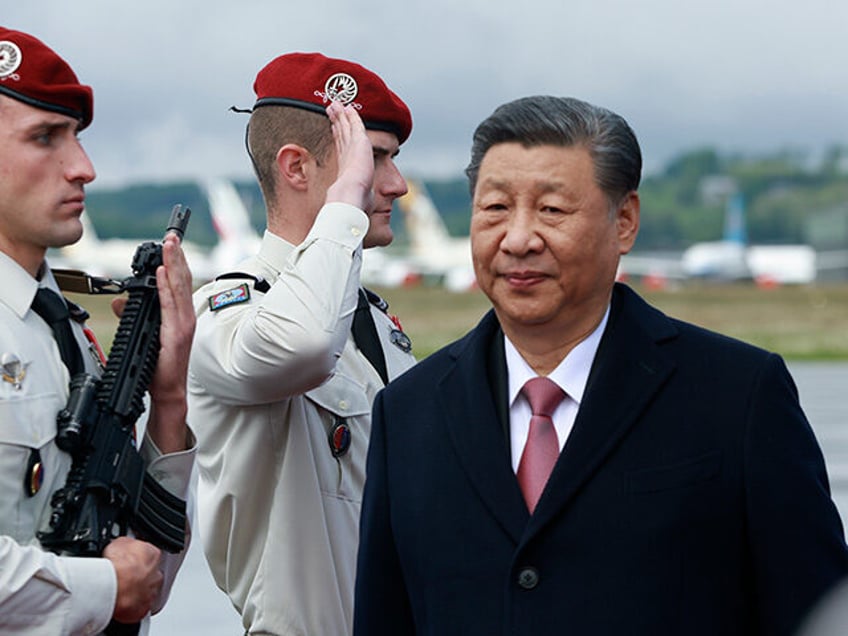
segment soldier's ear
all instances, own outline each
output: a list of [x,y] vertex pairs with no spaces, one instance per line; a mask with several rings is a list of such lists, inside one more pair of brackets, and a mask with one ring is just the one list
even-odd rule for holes
[[276,156],[276,162],[278,174],[278,178],[284,182],[290,187],[296,190],[305,190],[308,184],[310,171],[309,164],[315,162],[314,158],[308,150],[296,144],[286,144],[279,149]]

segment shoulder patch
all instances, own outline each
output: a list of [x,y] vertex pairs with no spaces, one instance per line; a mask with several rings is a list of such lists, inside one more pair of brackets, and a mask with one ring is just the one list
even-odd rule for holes
[[250,291],[248,283],[244,283],[236,287],[220,292],[209,297],[208,302],[211,311],[216,311],[229,306],[246,302],[250,299]]

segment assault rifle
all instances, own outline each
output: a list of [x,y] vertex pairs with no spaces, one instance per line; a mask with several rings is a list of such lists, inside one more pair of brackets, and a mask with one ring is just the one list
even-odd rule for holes
[[[155,272],[162,261],[162,243],[144,242],[137,249],[131,266],[133,275],[121,282],[121,291],[128,291],[128,299],[114,338],[109,358],[101,379],[83,372],[72,377],[67,405],[57,416],[57,445],[72,455],[72,464],[64,487],[55,492],[51,500],[50,531],[38,534],[43,547],[57,553],[76,556],[100,556],[108,543],[132,529],[135,535],[169,552],[180,552],[185,546],[186,503],[170,493],[150,476],[136,447],[135,423],[144,410],[143,398],[152,378],[159,355],[161,315]],[[173,209],[166,232],[175,232],[182,240],[191,212],[177,204]]]

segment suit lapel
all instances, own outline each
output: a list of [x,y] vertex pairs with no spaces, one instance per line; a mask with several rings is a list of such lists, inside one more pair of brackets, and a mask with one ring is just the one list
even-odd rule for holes
[[525,528],[529,515],[512,469],[502,421],[505,405],[495,404],[498,399],[506,399],[502,390],[492,384],[499,382],[497,373],[491,373],[487,363],[494,357],[491,347],[500,345],[495,338],[500,332],[494,313],[490,311],[470,335],[457,344],[455,350],[455,364],[441,380],[438,395],[447,416],[448,436],[456,450],[463,468],[480,497],[496,519],[517,544]]
[[636,422],[651,399],[673,372],[674,364],[657,347],[657,341],[674,335],[675,330],[666,317],[648,305],[627,288],[617,286],[609,323],[600,344],[582,403],[573,428],[527,529],[530,535],[557,515],[599,467]]

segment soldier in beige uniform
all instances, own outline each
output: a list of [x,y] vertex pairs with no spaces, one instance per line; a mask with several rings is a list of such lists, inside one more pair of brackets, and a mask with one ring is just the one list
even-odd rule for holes
[[[68,403],[71,372],[82,371],[99,377],[102,362],[92,334],[83,328],[84,310],[71,306],[70,317],[45,257],[48,248],[72,244],[81,237],[86,185],[95,178],[95,171],[77,136],[93,119],[92,89],[80,83],[70,66],[43,42],[28,34],[0,27],[0,277],[0,482],[0,633],[34,635],[97,634],[113,619],[133,624],[163,606],[184,554],[163,554],[150,543],[122,536],[107,545],[101,559],[52,554],[42,547],[37,533],[50,530],[51,496],[66,483],[72,457],[56,444],[58,412]],[[156,272],[162,310],[161,349],[151,388],[150,407],[139,450],[151,476],[174,495],[186,499],[194,459],[193,438],[186,426],[186,375],[195,319],[191,304],[191,277],[176,236],[169,236],[163,247],[164,266]],[[52,297],[65,337],[55,336],[37,299]],[[141,627],[144,634],[149,623],[145,617]]]
[[389,219],[393,200],[406,192],[406,183],[392,161],[411,130],[410,110],[374,73],[354,63],[313,54],[288,54],[271,61],[258,75],[254,87],[258,98],[248,127],[248,147],[266,202],[268,227],[258,254],[195,293],[198,326],[191,356],[189,385],[192,425],[198,434],[199,520],[206,556],[218,586],[228,594],[249,634],[340,636],[351,633],[358,524],[372,401],[379,389],[414,363],[409,340],[378,298],[360,288],[359,273],[363,249],[392,241]]

